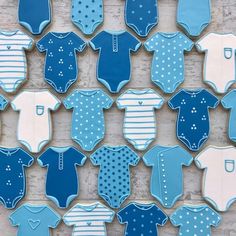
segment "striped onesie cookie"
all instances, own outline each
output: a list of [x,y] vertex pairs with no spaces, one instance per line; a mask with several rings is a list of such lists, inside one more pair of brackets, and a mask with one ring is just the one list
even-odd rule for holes
[[106,230],[105,222],[111,223],[113,220],[115,212],[98,202],[95,202],[97,203],[87,205],[83,204],[78,204],[76,205],[64,215],[63,220],[66,225],[70,226],[74,226],[72,236],[105,236],[107,235]]
[[129,142],[138,150],[145,150],[151,142],[155,139],[156,135],[156,125],[154,109],[159,109],[163,105],[164,99],[152,89],[137,90],[129,89],[117,99],[117,105],[119,109],[125,109],[125,113],[124,124],[123,128],[124,136],[127,140]]
[[0,85],[3,90],[10,93],[16,91],[19,86],[26,80],[27,68],[27,63],[26,61],[25,50],[30,50],[33,44],[33,40],[28,36],[24,33],[18,30],[14,31],[1,31],[0,34]]

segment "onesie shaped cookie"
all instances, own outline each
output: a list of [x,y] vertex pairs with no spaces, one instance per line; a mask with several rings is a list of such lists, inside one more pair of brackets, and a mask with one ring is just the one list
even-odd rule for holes
[[146,235],[153,236],[157,236],[158,234],[157,226],[164,226],[168,220],[168,216],[158,207],[153,203],[149,204],[143,204],[135,202],[132,202],[119,211],[117,214],[118,221],[122,224],[126,224],[126,228],[124,234],[125,235],[131,235],[148,236]]
[[196,44],[196,47],[199,52],[205,53],[204,74],[203,81],[207,84],[214,89],[214,91],[221,94],[226,93],[229,88],[232,84],[236,82],[235,72],[236,74],[235,64],[236,36],[232,34],[225,34],[209,33],[198,41]]
[[147,40],[144,44],[147,51],[154,52],[152,63],[151,74],[151,78],[152,82],[156,85],[165,93],[173,93],[180,84],[183,83],[185,75],[184,74],[184,53],[192,50],[194,43],[187,37],[183,34],[179,32],[173,33],[157,33]]
[[124,85],[125,85],[130,81],[131,75],[131,52],[136,52],[140,48],[141,44],[134,36],[126,31],[120,31],[122,32],[115,31],[113,32],[103,31],[98,34],[90,41],[90,45],[93,50],[99,51],[99,55],[97,67],[97,77],[98,81],[102,83],[111,93],[118,93]]
[[2,89],[6,92],[11,93],[16,91],[19,87],[21,85],[26,81],[27,77],[27,65],[25,53],[25,50],[30,50],[33,45],[33,40],[29,36],[22,32],[18,30],[14,31],[0,31],[0,85]]
[[25,91],[21,93],[17,96],[15,98],[11,103],[12,108],[20,113],[19,115],[18,130],[17,137],[18,135],[18,141],[22,143],[30,152],[35,153],[40,152],[43,147],[51,140],[52,134],[51,116],[50,113],[51,109],[53,111],[57,110],[61,102],[52,94],[46,90],[35,92]]
[[124,120],[123,131],[125,139],[129,142],[138,150],[145,150],[149,146],[151,142],[153,142],[156,136],[156,126],[155,109],[160,109],[163,104],[164,100],[161,96],[151,89],[147,89],[139,90],[129,89],[118,98],[116,102],[119,109],[125,109],[125,116]]
[[78,204],[76,205],[71,209],[63,216],[63,220],[66,225],[75,227],[73,229],[73,231],[72,236],[78,235],[94,235],[107,236],[106,228],[105,223],[111,223],[113,220],[115,212],[110,209],[102,204],[98,202],[91,204]]
[[59,214],[58,214],[52,209],[49,206],[45,205],[36,205],[24,204],[13,212],[9,217],[10,223],[11,221],[12,226],[18,227],[18,231],[17,236],[50,236],[50,228],[56,228],[60,222],[61,218]]
[[129,27],[137,34],[141,37],[145,37],[148,35],[152,28],[158,24],[158,0],[126,0],[125,11],[125,21],[127,26]]
[[176,125],[177,138],[182,142],[192,151],[198,151],[201,147],[207,140],[209,135],[210,130],[209,109],[212,108],[216,108],[219,102],[215,96],[204,89],[188,90],[182,89],[175,95],[170,99],[168,103],[171,109],[178,111],[178,117]]
[[124,201],[129,197],[131,191],[130,182],[130,170],[129,165],[135,166],[139,163],[139,158],[136,153],[126,146],[103,146],[98,149],[90,156],[91,160],[94,165],[100,165],[100,169],[98,177],[98,194],[108,203],[110,207],[115,208],[119,208]]
[[177,22],[180,27],[184,30],[191,36],[194,37],[198,37],[202,32],[209,24],[211,21],[211,0],[178,0],[177,18]]
[[66,109],[73,109],[72,122],[72,127],[71,136],[74,141],[80,145],[82,149],[88,151],[92,151],[97,144],[104,138],[105,132],[105,124],[103,110],[108,109],[112,106],[113,100],[104,92],[100,89],[96,89],[92,90],[76,90],[71,93],[64,101],[64,106],[65,104]]
[[103,0],[94,0],[90,1],[84,0],[72,0],[72,21],[85,35],[89,35],[93,34],[97,27],[101,25],[104,19],[103,16]]
[[152,196],[153,196],[166,208],[172,208],[177,200],[183,195],[183,175],[182,170],[183,166],[190,166],[193,160],[192,156],[189,153],[179,146],[172,146],[166,147],[157,145],[146,153],[143,157],[144,163],[148,166],[152,166],[152,173],[150,187]]
[[20,24],[33,34],[37,35],[41,34],[44,29],[48,26],[51,21],[51,0],[42,0],[38,1],[26,0],[19,0],[18,13],[18,19]]
[[221,101],[222,104],[225,109],[230,109],[230,115],[229,122],[228,135],[230,140],[234,142],[236,142],[236,127],[235,123],[236,119],[236,90],[232,90],[226,95],[225,95]]
[[[78,196],[79,192],[79,186],[77,172],[77,166],[82,166],[87,158],[74,147],[50,147],[38,158],[38,162],[41,167],[47,167],[46,190],[46,196],[56,204],[60,208],[67,208],[71,202]],[[56,182],[61,183],[56,186]]]
[[78,73],[77,58],[76,56],[77,52],[82,52],[86,45],[86,44],[79,36],[72,32],[62,33],[49,32],[49,33],[45,35],[42,39],[38,41],[37,46],[39,52],[46,52],[45,65],[45,81],[54,88],[55,91],[59,93],[66,93],[70,86],[77,81]]
[[210,236],[211,234],[211,226],[217,227],[220,223],[221,219],[220,215],[212,209],[206,205],[195,205],[197,206],[191,205],[185,205],[181,207],[180,207],[170,216],[170,220],[173,225],[177,227],[180,227],[178,236]]
[[18,148],[6,148],[0,147],[0,180],[1,178],[0,185],[0,201],[4,206],[4,207],[8,209],[12,209],[16,207],[17,203],[24,198],[26,191],[26,186],[25,167],[29,167],[33,164],[34,160],[29,154],[22,149],[17,147]]
[[236,148],[232,146],[224,147],[209,146],[205,149],[196,157],[195,162],[199,169],[205,169],[204,173],[202,191],[203,197],[209,202],[213,205],[216,210],[224,212],[228,210],[232,203],[236,201],[236,188],[235,184],[236,178]]

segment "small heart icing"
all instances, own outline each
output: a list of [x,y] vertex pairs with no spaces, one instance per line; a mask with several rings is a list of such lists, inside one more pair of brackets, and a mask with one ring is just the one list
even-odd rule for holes
[[86,225],[91,226],[92,222],[91,223],[90,221],[86,223],[88,224]]
[[28,222],[31,228],[34,230],[40,225],[40,220],[37,220],[29,219]]
[[141,105],[143,104],[143,101],[140,101],[138,102],[140,106]]
[[7,48],[8,50],[11,49],[11,46],[8,45]]

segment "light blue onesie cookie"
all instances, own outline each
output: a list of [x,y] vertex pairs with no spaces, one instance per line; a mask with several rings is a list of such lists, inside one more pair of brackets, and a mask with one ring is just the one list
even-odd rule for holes
[[172,33],[157,33],[147,40],[144,45],[147,50],[154,53],[152,64],[151,75],[151,79],[163,92],[168,93],[173,93],[176,89],[184,80],[184,53],[192,50],[194,43],[187,37],[183,34],[179,32]]
[[202,32],[209,24],[211,20],[211,0],[178,0],[177,21],[178,24],[191,36],[195,37],[199,36]]
[[72,139],[76,142],[81,146],[83,150],[89,151],[93,150],[96,145],[104,138],[105,132],[104,116],[103,111],[104,109],[108,109],[113,105],[113,100],[104,92],[100,89],[93,90],[76,90],[65,99],[64,102],[66,109],[73,109],[72,122],[72,128],[71,135]]
[[137,154],[127,146],[103,146],[98,149],[90,156],[91,160],[94,165],[100,165],[100,169],[98,177],[98,194],[108,203],[110,207],[115,208],[119,208],[123,202],[127,199],[130,194],[131,190],[130,183],[130,170],[129,165],[135,166],[139,163],[139,158]]
[[229,122],[228,135],[231,141],[236,142],[236,124],[235,126],[236,118],[236,90],[231,90],[226,96],[225,95],[221,101],[222,104],[225,109],[230,109],[230,115]]
[[179,234],[177,235],[182,236],[210,236],[211,234],[211,226],[217,227],[220,223],[221,219],[220,215],[212,209],[206,205],[200,205],[196,206],[184,205],[176,210],[170,217],[170,219],[171,223],[175,226],[180,227]]
[[88,35],[93,34],[96,29],[103,21],[103,0],[89,0],[91,1],[85,0],[72,0],[72,21],[84,34]]
[[182,196],[183,192],[183,179],[182,166],[190,166],[193,160],[192,156],[189,153],[179,146],[168,147],[160,146],[156,146],[153,148],[144,155],[143,159],[146,165],[152,167],[152,174],[150,187],[152,196],[154,196],[164,207],[168,208],[172,208],[176,201]]
[[12,225],[18,227],[18,231],[17,236],[50,236],[50,229],[48,228],[56,228],[59,223],[61,219],[61,217],[53,210],[48,206],[46,205],[36,205],[24,204],[16,210],[10,215],[9,219]]

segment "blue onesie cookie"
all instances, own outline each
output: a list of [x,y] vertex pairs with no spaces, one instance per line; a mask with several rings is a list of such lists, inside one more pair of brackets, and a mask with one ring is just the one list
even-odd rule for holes
[[125,13],[125,21],[128,27],[129,27],[136,32],[139,36],[144,37],[148,35],[152,28],[158,24],[158,5],[157,0],[126,0]]
[[176,201],[182,196],[183,192],[183,179],[182,166],[190,166],[193,160],[192,156],[189,153],[179,146],[174,146],[166,147],[157,145],[146,153],[143,158],[144,161],[147,166],[151,166],[152,168],[151,184],[150,185],[151,193],[164,207],[168,208],[172,208]]
[[225,109],[230,109],[230,115],[229,122],[228,135],[231,141],[236,142],[236,127],[235,123],[236,119],[236,90],[232,90],[226,95],[225,95],[221,101],[222,104]]
[[17,236],[50,236],[50,228],[56,228],[59,223],[60,223],[61,219],[60,215],[56,213],[53,209],[46,205],[36,205],[24,204],[13,212],[9,217],[10,223],[11,221],[12,226],[18,227],[18,231]]
[[184,53],[192,50],[194,43],[187,37],[183,34],[179,32],[175,32],[173,33],[157,33],[151,37],[146,41],[144,45],[147,51],[154,52],[152,63],[151,74],[151,78],[152,82],[160,88],[163,92],[168,93],[173,93],[176,89],[184,80]]
[[220,215],[212,209],[206,205],[200,205],[196,206],[192,205],[192,206],[185,205],[181,207],[180,207],[170,216],[170,220],[173,225],[177,227],[180,227],[178,236],[191,236],[189,235],[196,236],[210,236],[211,234],[211,226],[217,227],[220,223],[221,219]]
[[191,36],[195,37],[199,36],[202,32],[209,24],[211,20],[211,0],[197,0],[199,1],[193,0],[178,0],[177,21],[178,24]]
[[51,0],[42,0],[38,1],[26,0],[17,0],[19,1],[18,12],[18,17],[19,23],[23,26],[34,35],[38,35],[42,33],[42,32],[48,25],[51,21]]
[[25,168],[31,166],[34,161],[33,157],[32,157],[26,152],[22,149],[17,147],[18,148],[6,148],[0,147],[0,180],[1,178],[0,185],[0,201],[4,206],[5,208],[9,209],[13,209],[22,198],[24,198],[26,191],[26,185]]
[[93,0],[89,1],[85,0],[72,0],[72,21],[84,34],[89,35],[93,34],[94,32],[97,28],[103,21],[103,0]]
[[96,89],[92,90],[76,90],[65,99],[64,102],[66,109],[73,109],[72,122],[72,128],[71,135],[72,139],[80,145],[82,149],[88,151],[92,151],[97,144],[104,138],[105,132],[104,115],[103,110],[108,109],[112,106],[113,100],[104,92],[100,89]]
[[171,109],[179,111],[176,128],[177,135],[178,139],[184,143],[191,151],[198,151],[201,147],[207,140],[209,135],[210,128],[209,113],[209,108],[216,108],[219,102],[217,98],[211,93],[204,89],[188,90],[182,89],[175,95],[170,99],[168,103]]
[[72,32],[62,33],[49,32],[49,33],[45,35],[42,39],[38,41],[37,46],[39,52],[46,52],[45,67],[45,78],[46,82],[54,88],[56,92],[61,93],[66,93],[69,88],[72,84],[76,82],[78,75],[77,57],[76,56],[77,52],[82,52],[86,45],[86,44],[79,36]]
[[[87,158],[74,147],[50,147],[38,158],[38,162],[41,167],[47,167],[46,192],[46,196],[54,202],[58,207],[63,208],[67,208],[73,199],[78,196],[79,192],[79,186],[77,172],[77,166],[82,166]],[[54,184],[57,182],[61,184]]]
[[99,51],[99,55],[97,67],[97,77],[98,81],[102,83],[111,93],[118,93],[124,85],[125,85],[130,81],[131,75],[131,52],[135,52],[140,48],[141,44],[134,36],[126,31],[117,32],[117,31],[114,32],[102,31],[93,38],[90,42],[90,44],[93,50]]
[[126,228],[124,234],[124,235],[133,236],[157,236],[158,234],[157,226],[164,226],[168,220],[168,216],[159,208],[153,203],[149,204],[145,204],[137,203],[134,202],[129,204],[118,212],[117,215],[118,220],[122,224],[126,224]]
[[108,203],[110,207],[115,208],[119,208],[124,201],[129,197],[131,191],[130,188],[130,170],[129,165],[136,166],[139,161],[139,158],[136,153],[126,146],[103,146],[97,150],[90,156],[91,160],[94,165],[100,165],[100,169],[98,177],[98,194]]

